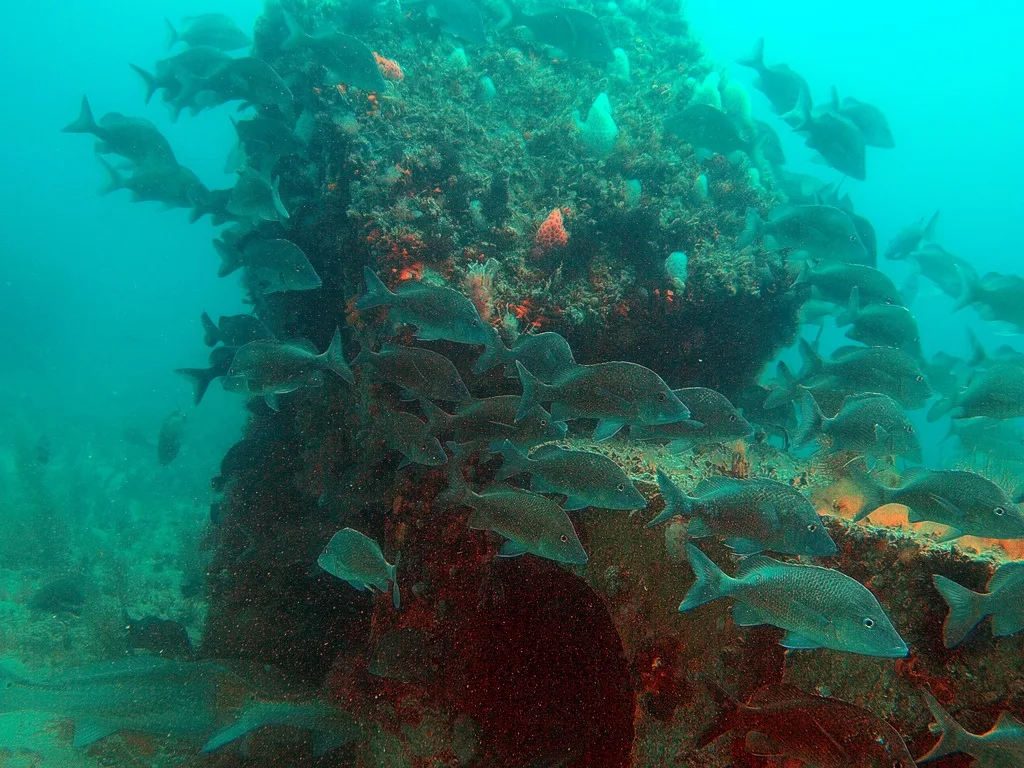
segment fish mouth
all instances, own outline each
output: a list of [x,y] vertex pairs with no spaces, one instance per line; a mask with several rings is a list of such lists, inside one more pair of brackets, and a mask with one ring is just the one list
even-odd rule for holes
[[906,658],[909,654],[909,648],[905,642],[900,641],[900,643],[885,650],[872,655],[883,658]]

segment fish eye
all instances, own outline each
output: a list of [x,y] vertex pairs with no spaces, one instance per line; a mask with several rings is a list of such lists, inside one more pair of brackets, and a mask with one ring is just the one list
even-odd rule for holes
[[624,483],[621,483],[617,485],[617,490],[620,492],[624,491],[626,487]]
[[471,324],[474,328],[475,327],[479,326],[479,321],[475,319],[474,319]]
[[857,242],[858,239],[856,235],[851,235],[849,236],[849,240],[852,244],[853,243]]
[[905,426],[905,429],[908,434],[913,434],[914,432],[914,428],[913,426],[909,424]]
[[918,375],[914,378],[916,382],[920,383],[924,381],[924,379],[923,375]]
[[994,513],[998,516],[1002,516],[1005,514],[1005,510],[1002,506],[998,506],[993,509]]
[[890,297],[886,297],[885,302],[888,305],[892,305],[894,302],[892,298]]
[[807,525],[807,530],[811,532],[817,530],[818,526],[818,525],[814,523],[811,523]]
[[541,419],[540,422],[541,427],[546,427],[548,423],[547,419]]
[[563,543],[567,543],[569,540],[567,535],[563,534],[560,537],[560,541]]
[[728,422],[734,423],[736,420],[736,416],[734,415],[730,415],[728,420],[730,421]]
[[873,619],[869,617],[863,619],[863,623],[864,627],[869,628],[869,629],[873,627],[875,623]]
[[658,394],[658,398],[659,402],[663,402],[667,399],[667,395],[663,392],[659,392]]

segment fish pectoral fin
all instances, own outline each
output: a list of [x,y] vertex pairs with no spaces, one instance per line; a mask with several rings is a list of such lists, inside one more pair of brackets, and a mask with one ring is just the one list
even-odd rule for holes
[[268,393],[263,397],[268,407],[275,412],[280,412],[280,404],[276,393]]
[[729,547],[737,554],[741,556],[759,554],[765,550],[765,546],[761,543],[752,539],[740,537],[731,537],[726,539],[724,543]]
[[888,446],[892,443],[892,438],[888,431],[880,424],[876,424],[874,429],[876,444],[880,446]]
[[745,738],[745,747],[751,754],[761,757],[786,757],[784,751],[766,734],[762,732],[754,730],[748,732]]
[[947,543],[959,538],[965,534],[954,527],[950,527],[949,530],[937,539],[937,543]]
[[823,647],[821,643],[808,637],[801,635],[796,632],[790,631],[785,634],[780,643],[783,647],[792,650],[808,650],[817,649]]
[[912,507],[908,507],[908,522],[914,524],[924,522],[925,518],[918,512]]
[[688,437],[675,439],[666,446],[668,451],[675,454],[684,453],[692,449],[698,445],[698,441],[696,438]]
[[1000,732],[1017,731],[1024,729],[1024,725],[1008,711],[1004,711],[1000,714],[996,723],[991,732],[992,734]]
[[573,511],[577,511],[591,506],[593,506],[584,500],[570,496],[569,496],[562,508],[565,512]]
[[598,442],[609,439],[621,430],[624,425],[622,422],[605,419],[600,419],[593,434],[593,439]]
[[936,494],[932,493],[929,496],[930,500],[956,519],[963,519],[965,516],[959,507],[958,507],[946,499]]
[[73,747],[78,748],[86,747],[116,732],[120,729],[114,724],[102,719],[82,717],[75,719]]
[[423,341],[432,341],[442,339],[440,332],[423,327],[418,327],[417,329],[416,338]]
[[733,608],[732,613],[733,622],[738,626],[758,626],[767,623],[764,618],[755,608],[743,603],[736,603]]
[[527,553],[527,548],[521,543],[511,540],[506,540],[501,546],[498,553],[498,557],[505,558],[511,558],[520,556]]

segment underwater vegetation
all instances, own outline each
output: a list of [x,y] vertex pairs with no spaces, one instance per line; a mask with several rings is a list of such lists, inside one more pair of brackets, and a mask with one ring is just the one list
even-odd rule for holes
[[[748,93],[704,57],[676,2],[556,7],[450,0],[407,5],[287,0],[268,3],[251,33],[217,12],[168,23],[171,49],[151,67],[131,66],[178,120],[228,105],[238,143],[227,163],[237,182],[211,190],[182,164],[153,122],[114,111],[96,118],[87,97],[65,133],[92,135],[109,191],[185,210],[221,228],[211,246],[210,280],[236,275],[252,313],[199,315],[207,367],[178,368],[199,407],[213,381],[245,400],[249,421],[215,476],[202,563],[171,563],[182,602],[203,602],[203,617],[153,610],[96,578],[91,564],[47,571],[27,600],[0,603],[22,623],[0,630],[0,715],[34,712],[65,724],[64,753],[117,765],[153,757],[183,765],[510,766],[906,767],[962,753],[987,766],[1019,765],[1024,748],[1020,679],[1019,555],[1024,523],[1016,477],[1024,441],[1010,420],[1024,415],[1024,357],[975,344],[970,360],[923,356],[911,304],[922,277],[988,319],[1024,328],[1024,278],[977,271],[935,243],[937,215],[908,226],[883,251],[883,259],[913,263],[916,277],[900,289],[880,266],[875,229],[837,188],[787,171],[779,135],[753,116]],[[882,111],[850,95],[814,105],[804,78],[784,64],[765,64],[763,39],[745,60],[776,113],[836,171],[865,180],[872,150],[899,151]],[[32,612],[72,617],[99,602],[121,628],[83,651],[13,655]],[[65,468],[46,443],[11,454],[26,487],[10,500],[15,539],[53,543],[16,512],[20,498],[47,505],[46,473]],[[921,467],[921,441],[907,413],[930,406],[929,419],[950,418],[964,467]],[[147,450],[165,468],[188,446],[188,416],[172,412]],[[834,315],[852,343],[828,354],[799,335],[801,324]],[[758,384],[760,372],[794,343],[804,364],[797,373],[779,361],[772,384]],[[123,560],[151,558],[145,543],[113,541]],[[37,567],[75,558],[40,545]],[[54,503],[53,526],[75,525]],[[201,586],[186,582],[185,569],[202,570]]]

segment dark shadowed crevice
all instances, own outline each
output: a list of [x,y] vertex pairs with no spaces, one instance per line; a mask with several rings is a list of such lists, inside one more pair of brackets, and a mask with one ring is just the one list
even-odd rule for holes
[[627,766],[634,736],[634,693],[620,638],[602,602],[580,578],[547,562],[527,557],[497,564],[503,578],[495,579],[480,604],[488,606],[477,617],[467,653],[466,668],[467,682],[463,706],[481,728],[483,751],[500,765],[527,765],[538,758],[555,761],[566,755],[565,767],[620,768]]

